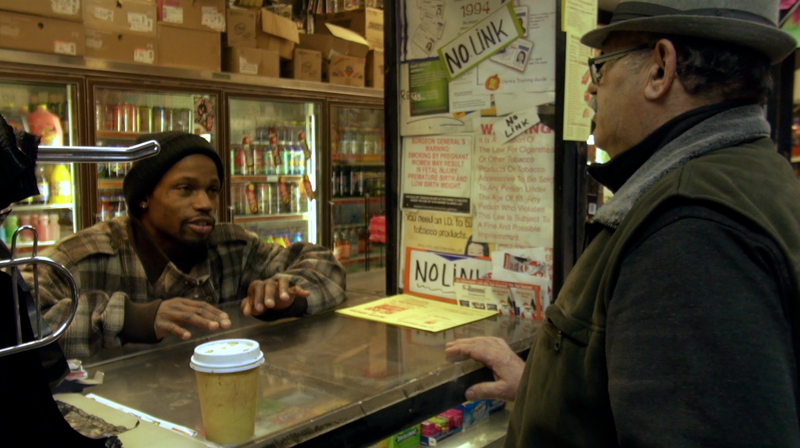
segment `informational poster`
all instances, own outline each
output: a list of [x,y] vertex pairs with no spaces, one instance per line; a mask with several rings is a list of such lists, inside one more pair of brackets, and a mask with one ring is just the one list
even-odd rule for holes
[[470,189],[472,145],[473,139],[471,135],[441,135],[428,137],[408,137],[403,140],[403,160],[402,207],[408,209],[422,209],[470,214]]
[[589,106],[590,95],[587,90],[591,79],[587,62],[593,53],[592,49],[581,44],[579,36],[567,34],[566,39],[566,55],[564,109],[564,140],[585,142],[591,133],[591,122],[594,112]]
[[491,115],[501,115],[518,110],[518,105],[527,108],[554,101],[552,93],[555,89],[555,44],[556,26],[555,1],[517,0],[514,4],[497,0],[489,0],[485,2],[421,0],[406,2],[401,49],[400,85],[401,93],[400,132],[402,136],[426,135],[474,131],[474,121],[485,111]]
[[597,0],[562,0],[562,6],[563,10],[562,17],[562,28],[568,35],[572,35],[580,37],[593,30],[597,27],[597,13],[598,9]]
[[[407,211],[403,211],[404,223],[404,241],[407,246],[445,253],[458,254],[466,254],[469,249],[468,245],[472,239],[472,218],[453,214],[425,211]],[[489,256],[488,249],[480,255]]]
[[454,280],[457,278],[476,279],[486,278],[492,269],[492,262],[490,258],[450,254],[428,251],[406,246],[404,292],[421,297],[436,299],[455,304],[457,298]]
[[528,284],[491,280],[473,280],[458,278],[455,280],[457,301],[460,306],[497,311],[502,315],[516,315],[526,318],[541,320],[543,311],[541,286]]
[[344,315],[432,332],[439,332],[497,315],[497,311],[482,310],[462,307],[438,301],[421,298],[405,294],[400,294],[353,307],[337,310],[336,312]]
[[551,247],[553,236],[554,166],[554,132],[542,123],[535,125],[513,140],[504,143],[494,134],[492,121],[484,118],[476,144],[473,196],[476,208],[473,230],[475,241],[530,247]]

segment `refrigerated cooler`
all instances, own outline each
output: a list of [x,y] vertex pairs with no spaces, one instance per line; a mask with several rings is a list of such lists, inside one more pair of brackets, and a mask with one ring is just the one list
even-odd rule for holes
[[[97,85],[93,87],[94,117],[92,124],[95,146],[123,147],[132,145],[139,135],[167,131],[181,131],[194,133],[202,136],[217,148],[217,94],[199,91],[190,92],[166,90],[148,90],[126,89]],[[96,205],[92,223],[109,220],[127,213],[122,190],[123,179],[132,164],[120,163],[96,164],[95,171],[97,182]]]
[[[1,80],[0,85],[0,113],[13,128],[40,136],[40,146],[71,146],[77,143],[77,115],[76,104],[78,81],[54,82],[25,82],[17,80]],[[40,195],[13,205],[14,214],[6,220],[0,232],[0,237],[10,244],[13,233],[19,226],[30,225],[37,230],[39,247],[51,245],[58,239],[73,233],[79,228],[75,205],[79,202],[76,186],[76,173],[72,164],[54,164],[38,163],[34,168]],[[29,232],[22,232],[17,248],[26,251],[33,247],[33,235]]]
[[379,108],[343,106],[335,105],[330,108],[331,166],[331,210],[332,218],[331,239],[334,254],[350,273],[384,267],[385,257],[385,206],[386,184],[384,129],[384,110]]
[[320,167],[321,102],[298,102],[232,97],[228,99],[228,155],[230,196],[228,210],[232,221],[259,235],[262,240],[284,246],[303,241],[317,243],[319,239],[319,213],[316,198],[320,193],[318,179]]

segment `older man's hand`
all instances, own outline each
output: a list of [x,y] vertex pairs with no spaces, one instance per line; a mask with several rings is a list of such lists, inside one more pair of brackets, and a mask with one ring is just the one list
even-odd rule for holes
[[253,281],[248,288],[248,296],[241,301],[240,308],[241,312],[246,316],[257,316],[263,314],[269,310],[278,311],[284,310],[292,305],[297,297],[307,298],[311,293],[299,286],[289,286],[289,281],[285,278],[280,278],[277,282],[272,279],[260,281]]
[[447,343],[445,351],[448,355],[465,355],[470,357],[492,369],[495,378],[495,382],[487,382],[474,385],[466,391],[465,396],[467,400],[485,399],[500,399],[506,401],[514,401],[523,372],[525,363],[508,345],[503,339],[492,337],[478,337],[476,338],[460,339],[453,342]]

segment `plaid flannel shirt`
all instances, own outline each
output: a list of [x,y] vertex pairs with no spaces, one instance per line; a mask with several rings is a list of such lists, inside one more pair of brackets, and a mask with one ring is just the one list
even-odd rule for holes
[[[334,307],[345,300],[345,271],[327,248],[307,243],[294,243],[288,248],[261,242],[257,235],[231,224],[218,224],[208,238],[208,258],[195,266],[187,275],[170,262],[156,283],[151,285],[127,231],[128,217],[122,217],[90,227],[67,238],[41,254],[65,266],[76,280],[80,294],[78,312],[60,343],[67,357],[87,357],[104,348],[121,347],[120,333],[123,328],[126,297],[134,303],[143,303],[179,297],[205,301],[213,305],[243,299],[251,282],[257,280],[286,278],[293,284],[312,292],[307,301],[306,315],[315,314]],[[63,278],[47,267],[39,267],[40,302],[47,322],[55,329],[65,320],[71,305],[69,289]],[[32,286],[32,273],[28,269],[24,273],[26,281]]]

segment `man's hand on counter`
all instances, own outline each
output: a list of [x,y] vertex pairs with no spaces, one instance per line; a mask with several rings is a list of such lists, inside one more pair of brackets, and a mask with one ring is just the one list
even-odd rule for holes
[[467,400],[485,399],[500,399],[506,401],[514,401],[523,372],[525,363],[508,345],[503,339],[492,337],[479,337],[455,340],[446,344],[445,352],[449,355],[466,355],[492,369],[495,378],[495,382],[487,382],[474,385],[466,391],[465,396]]
[[162,302],[157,311],[154,326],[156,335],[159,340],[169,334],[174,335],[184,340],[189,339],[192,334],[181,325],[189,325],[210,330],[225,329],[231,327],[231,321],[226,313],[206,303],[184,298],[173,298]]
[[240,303],[240,309],[245,316],[258,316],[270,310],[275,311],[281,311],[291,306],[297,297],[307,298],[311,293],[299,286],[289,286],[289,281],[285,278],[280,278],[277,282],[272,279],[260,281],[253,281],[248,288],[248,296]]

